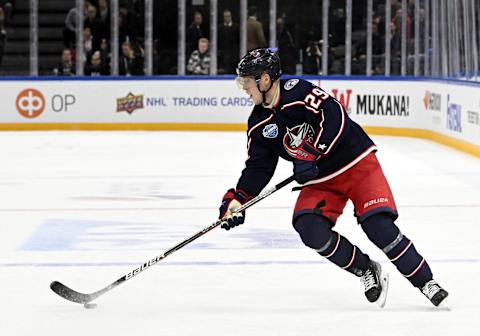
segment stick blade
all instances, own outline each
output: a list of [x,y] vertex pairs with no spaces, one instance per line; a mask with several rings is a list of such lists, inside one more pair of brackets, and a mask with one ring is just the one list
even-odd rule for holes
[[87,294],[80,293],[57,281],[53,281],[50,285],[51,290],[54,292],[58,295],[69,301],[82,304],[88,303],[94,299],[91,295]]

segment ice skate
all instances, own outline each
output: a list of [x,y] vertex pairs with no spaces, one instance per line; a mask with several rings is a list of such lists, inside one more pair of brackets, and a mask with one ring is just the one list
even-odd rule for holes
[[385,306],[386,299],[388,291],[388,286],[389,278],[388,273],[383,270],[380,264],[372,260],[371,259],[369,267],[365,272],[360,278],[361,282],[364,284],[365,290],[365,295],[369,302],[374,302],[382,308]]
[[437,307],[443,307],[448,308],[447,304],[446,299],[449,295],[447,291],[442,288],[435,280],[430,280],[420,289],[423,294]]

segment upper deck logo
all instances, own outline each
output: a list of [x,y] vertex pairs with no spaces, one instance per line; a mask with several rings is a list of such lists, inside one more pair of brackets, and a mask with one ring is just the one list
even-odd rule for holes
[[44,110],[46,105],[44,96],[41,92],[33,88],[29,88],[22,91],[17,95],[16,102],[16,106],[18,113],[24,117],[29,119],[38,117]]
[[117,99],[117,112],[126,112],[130,114],[137,109],[143,109],[144,107],[144,95],[134,95],[133,93],[129,92],[126,97],[118,98]]

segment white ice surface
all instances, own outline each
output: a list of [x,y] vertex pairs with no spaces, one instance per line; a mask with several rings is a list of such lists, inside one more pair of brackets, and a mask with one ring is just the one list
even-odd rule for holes
[[[435,277],[450,293],[451,311],[438,311],[396,271],[383,254],[369,241],[356,223],[349,203],[336,228],[374,258],[380,260],[390,274],[390,291],[384,310],[367,302],[358,279],[328,263],[301,244],[290,223],[292,209],[297,194],[288,187],[262,201],[247,212],[247,223],[232,231],[215,230],[98,299],[98,308],[89,310],[58,297],[48,288],[51,280],[59,280],[80,291],[91,292],[100,289],[147,260],[161,253],[215,220],[220,198],[228,187],[234,186],[244,163],[246,145],[244,133],[120,132],[2,132],[0,138],[0,336],[127,335],[396,335],[480,335],[480,219],[480,160],[428,141],[403,138],[374,137],[379,149],[378,155],[393,190],[400,213],[397,223],[431,264]],[[279,167],[271,183],[277,183],[291,174],[291,167],[284,162]]]

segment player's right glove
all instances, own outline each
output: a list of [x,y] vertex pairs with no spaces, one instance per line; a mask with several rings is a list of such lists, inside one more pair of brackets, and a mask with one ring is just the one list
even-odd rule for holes
[[294,162],[294,176],[296,183],[303,184],[317,177],[319,173],[319,170],[317,166],[317,161],[320,156],[320,151],[310,144],[305,141],[297,148],[297,150]]
[[228,190],[226,194],[223,197],[221,205],[219,209],[219,217],[222,221],[221,227],[227,230],[244,223],[245,217],[245,211],[237,213],[234,213],[234,210],[238,208],[245,203],[251,199],[252,197],[242,190],[236,190],[232,188]]

